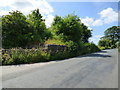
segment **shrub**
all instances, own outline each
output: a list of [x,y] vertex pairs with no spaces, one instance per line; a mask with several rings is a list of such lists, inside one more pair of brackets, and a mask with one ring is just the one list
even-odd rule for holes
[[94,44],[92,43],[86,43],[84,46],[84,48],[86,52],[87,53],[91,53],[96,52],[101,50]]
[[61,50],[61,52],[57,52],[55,53],[43,51],[40,49],[26,49],[18,48],[20,49],[15,48],[17,49],[10,49],[10,50],[9,54],[6,50],[5,52],[2,56],[2,64],[5,65],[9,65],[24,64],[34,63],[41,62],[45,62],[53,60],[60,60],[65,59],[70,57],[70,55],[68,51],[66,50],[62,52]]
[[98,47],[102,50],[105,50],[107,48],[103,47]]
[[31,63],[44,62],[56,60],[61,60],[74,57],[77,56],[86,54],[99,51],[101,50],[94,44],[92,43],[87,43],[83,45],[84,44],[79,44],[75,43],[72,41],[65,43],[68,44],[68,48],[67,48],[63,51],[59,51],[52,53],[54,52],[48,51],[44,51],[41,49],[40,48],[36,49],[32,48],[34,49],[25,49],[19,48],[19,49],[17,48],[13,49],[9,49],[9,52],[7,51],[6,50],[4,54],[3,52],[2,59],[2,64],[5,65],[21,64]]
[[66,44],[62,41],[58,39],[49,39],[45,41],[45,44],[51,44],[60,45],[64,45]]
[[96,52],[101,50],[94,44],[92,43],[78,43],[68,42],[69,50],[70,50],[70,54],[72,54],[72,57],[86,54]]
[[120,41],[118,44],[118,51],[120,54]]
[[65,59],[70,58],[70,53],[67,51],[63,51],[65,52],[58,52],[53,54],[55,55],[51,54],[50,57],[50,61],[53,60],[61,60]]
[[[19,64],[32,63],[47,61],[49,60],[49,53],[46,53],[44,52],[40,49],[11,49],[11,53],[10,53],[5,52],[2,57],[2,63],[3,65],[7,64],[5,65],[12,64]],[[10,55],[11,54],[11,57]]]

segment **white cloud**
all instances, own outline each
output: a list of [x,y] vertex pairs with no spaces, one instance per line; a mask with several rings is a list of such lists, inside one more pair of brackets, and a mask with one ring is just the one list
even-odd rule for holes
[[100,38],[104,36],[105,35],[96,35],[94,37],[96,38]]
[[9,6],[15,2],[15,0],[7,1],[9,0],[1,0],[0,2],[0,6],[3,7]]
[[118,14],[118,20],[120,26],[120,11],[118,12],[119,16]]
[[88,29],[91,30],[93,29],[89,26]]
[[89,18],[88,16],[85,18],[80,18],[82,23],[84,23],[87,27],[88,25],[88,29],[92,30],[92,28],[91,27],[94,21],[93,18]]
[[106,24],[114,22],[118,20],[118,13],[116,12],[111,8],[106,8],[108,9],[103,10],[99,13],[97,14],[100,14],[101,18],[104,22]]
[[41,13],[44,14],[48,14],[54,12],[54,11],[51,5],[45,0],[11,0],[9,4],[8,1],[9,0],[2,0],[0,4],[1,7],[4,7],[1,9],[0,10],[0,11],[4,8],[7,7],[9,7],[10,10],[8,11],[15,10],[19,10],[25,14],[29,14],[27,13],[32,11],[30,10],[33,10],[37,8],[39,8]]
[[119,2],[119,0],[48,0],[46,1],[53,2]]
[[98,19],[94,20],[94,18],[86,17],[87,18],[82,18],[81,21],[86,25],[90,27],[91,26],[101,26],[101,25],[113,23],[113,22],[118,21],[118,13],[111,8],[106,8],[108,9],[105,9],[98,13],[99,16],[100,14],[100,17]]
[[[47,17],[47,19],[50,19],[45,21],[47,22],[46,24],[47,26],[50,26],[48,25],[47,24],[51,24],[50,23],[51,21],[53,20],[48,17],[54,17],[52,14],[54,11],[54,10],[50,4],[45,0],[9,0],[11,1],[5,0],[1,0],[0,5],[1,6],[0,9],[0,15],[5,15],[9,13],[10,11],[14,10],[18,10],[25,14],[26,16],[28,14],[33,10],[38,8],[40,11],[40,13],[44,16],[42,17]],[[49,23],[48,22],[48,20],[49,22]]]
[[91,42],[93,42],[97,45],[101,37],[105,36],[103,35],[94,35],[96,36],[92,36],[89,40]]
[[10,12],[4,10],[0,10],[0,16],[5,15],[6,15]]
[[48,28],[49,27],[50,27],[52,22],[54,18],[54,16],[52,15],[48,15],[46,18],[45,24],[46,22]]
[[81,22],[88,26],[92,26],[93,22],[94,22],[93,18],[89,18],[88,16],[85,18],[81,19]]
[[93,26],[98,26],[103,25],[103,21],[100,19],[96,20],[95,20],[92,25]]

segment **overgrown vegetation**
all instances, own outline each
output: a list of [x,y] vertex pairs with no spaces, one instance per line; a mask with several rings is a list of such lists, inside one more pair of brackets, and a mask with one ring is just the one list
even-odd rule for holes
[[120,54],[120,43],[118,43],[118,51]]
[[20,12],[21,11],[14,11],[9,13],[11,14],[3,16],[2,17],[2,44],[3,48],[11,48],[15,47],[13,48],[20,47],[27,47],[25,46],[29,47],[29,45],[36,45],[43,44],[45,40],[47,40],[51,35],[51,33],[47,30],[44,20],[43,20],[41,15],[39,11],[39,9],[35,9],[37,10],[32,11],[32,13],[27,16],[27,17]]
[[[2,45],[4,49],[8,49],[11,51],[9,52],[5,52],[2,57],[2,64],[4,65],[15,64],[19,64],[32,63],[49,61],[54,60],[59,60],[68,58],[72,57],[86,54],[99,51],[101,50],[94,44],[93,43],[89,43],[88,39],[92,36],[92,30],[88,29],[88,27],[83,24],[78,16],[73,14],[68,14],[68,15],[64,17],[56,16],[55,17],[52,23],[51,27],[47,28],[45,24],[45,21],[39,11],[39,9],[37,9],[30,12],[32,13],[26,16],[24,15],[19,11],[14,11],[9,13],[9,15],[2,16],[2,35]],[[63,51],[59,51],[55,53],[47,51],[45,51],[38,47],[43,45],[45,44],[52,44],[61,45],[65,45],[68,47]],[[35,49],[28,49],[26,48],[31,48],[35,46],[35,45],[39,48]],[[25,48],[27,49],[22,49]]]
[[45,41],[45,44],[50,44],[61,45],[65,45],[65,44],[62,40],[56,39],[49,39]]
[[47,61],[49,56],[49,54],[41,51],[40,49],[34,50],[36,49],[10,49],[10,52],[6,51],[4,55],[2,57],[2,63],[3,65],[16,64],[21,64],[30,63],[34,63],[42,61]]
[[41,62],[46,62],[56,60],[60,60],[74,57],[80,55],[88,54],[91,53],[96,52],[101,50],[94,44],[92,43],[88,43],[86,44],[82,47],[77,47],[73,46],[67,49],[66,49],[63,51],[55,52],[57,53],[43,51],[41,48],[35,49],[36,48],[30,49],[26,49],[18,48],[10,49],[5,51],[2,57],[2,65],[13,65],[20,64],[24,64],[28,63],[26,64]]
[[[113,26],[107,29],[107,30],[104,32],[104,37],[102,37],[98,44],[101,49],[113,49],[113,48],[117,48],[117,46],[119,46],[118,44],[119,44],[119,39],[120,39],[120,26]],[[118,47],[119,48],[119,47]]]

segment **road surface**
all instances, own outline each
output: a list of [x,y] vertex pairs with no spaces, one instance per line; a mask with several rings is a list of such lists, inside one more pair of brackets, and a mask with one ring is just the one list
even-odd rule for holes
[[54,61],[45,63],[41,63],[26,65],[8,66],[2,66],[3,73],[2,82],[3,88],[118,88],[118,54],[117,49],[113,49],[111,50],[106,50],[99,52],[82,56],[77,57],[64,60],[60,61]]

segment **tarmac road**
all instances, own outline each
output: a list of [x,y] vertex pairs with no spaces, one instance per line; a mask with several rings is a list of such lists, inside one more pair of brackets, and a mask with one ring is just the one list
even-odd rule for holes
[[44,63],[31,64],[23,65],[3,66],[2,67],[2,78],[3,84],[2,82],[3,88],[118,88],[118,50],[116,49],[112,49],[110,50],[104,50],[100,52],[90,54],[73,58],[68,59],[60,61],[55,61]]

